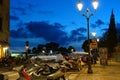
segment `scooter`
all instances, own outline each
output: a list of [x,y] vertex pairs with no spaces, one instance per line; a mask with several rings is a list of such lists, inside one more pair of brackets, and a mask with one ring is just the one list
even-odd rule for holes
[[21,67],[17,67],[13,68],[13,70],[18,72],[18,73],[20,77],[16,80],[31,80],[28,78],[29,79],[25,78],[28,76],[24,76],[28,74],[23,71],[24,67],[24,65],[19,66]]
[[68,80],[68,77],[66,71],[66,70],[69,68],[63,65],[61,65],[60,69],[54,73],[51,74],[47,76],[47,80],[62,80],[60,79],[64,80]]
[[20,77],[16,80],[43,80],[43,78],[46,80],[47,80],[47,76],[51,74],[56,72],[58,69],[54,69],[48,65],[47,64],[43,65],[41,65],[33,64],[35,65],[31,67],[27,66],[29,67],[22,67],[18,70],[17,70],[19,74]]
[[52,80],[63,78],[61,79],[66,80],[65,78],[66,74],[66,70],[65,67],[67,66],[60,65],[60,67],[56,68],[54,68],[50,66],[47,64],[42,65],[34,64],[31,66],[19,66],[21,67],[17,70],[19,74],[20,77],[16,80],[50,80],[52,77]]

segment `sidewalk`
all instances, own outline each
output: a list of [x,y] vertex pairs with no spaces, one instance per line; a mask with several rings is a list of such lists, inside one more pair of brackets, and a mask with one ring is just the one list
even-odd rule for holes
[[82,70],[81,71],[77,73],[73,73],[69,75],[69,80],[120,80],[120,62],[110,61],[109,62],[107,66],[103,66],[98,63],[94,66],[93,64],[92,67],[93,73],[92,74],[88,74],[87,71],[87,66]]
[[[14,71],[9,68],[10,67],[5,66],[1,66],[0,64],[0,73],[12,71]],[[21,66],[19,65],[13,65],[13,69],[15,67]]]
[[[3,74],[4,76],[4,80],[7,76],[8,80],[17,80],[17,79],[19,76],[17,72],[18,71],[11,70],[10,71],[8,67],[6,67],[0,66],[0,74]],[[15,67],[16,67],[16,66],[15,65]],[[0,80],[1,80],[1,79],[0,78]],[[7,80],[7,79],[6,78],[6,80]]]
[[0,66],[0,73],[11,71],[7,68],[9,67],[6,67]]

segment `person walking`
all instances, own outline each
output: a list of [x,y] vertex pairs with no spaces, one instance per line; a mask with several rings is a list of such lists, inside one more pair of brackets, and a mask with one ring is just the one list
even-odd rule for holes
[[101,49],[99,54],[100,58],[100,64],[103,65],[107,65],[107,53],[105,49]]

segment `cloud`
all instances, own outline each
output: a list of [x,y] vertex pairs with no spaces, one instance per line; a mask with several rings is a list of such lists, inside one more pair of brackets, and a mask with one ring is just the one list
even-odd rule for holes
[[50,11],[40,10],[39,9],[38,14],[53,14],[53,11]]
[[[119,34],[120,32],[120,23],[116,23],[116,29]],[[105,32],[109,29],[108,28],[105,28],[101,29],[101,31]]]
[[76,30],[72,30],[71,33],[70,40],[73,41],[78,41],[76,40],[81,41],[86,39],[87,38],[83,36],[85,35],[82,33],[86,32],[86,29],[84,28],[77,28]]
[[52,25],[53,24],[49,24],[46,22],[31,22],[26,24],[26,28],[33,34],[34,34],[35,37],[41,37],[45,39],[47,41],[55,41],[60,42],[62,38],[63,39],[64,37],[64,39],[68,39],[67,34],[67,33],[61,30],[60,29],[64,26],[60,25],[62,24],[56,23]]
[[102,20],[98,19],[95,23],[99,26],[105,24]]
[[[10,33],[11,33],[10,36],[14,38],[42,38],[47,41],[53,41],[57,42],[65,44],[63,43],[67,43],[68,39],[67,33],[63,31],[62,32],[62,28],[63,28],[65,27],[58,23],[50,24],[49,24],[46,22],[42,22],[44,21],[40,22],[31,22],[24,24],[27,25],[23,28],[21,28],[21,27],[16,30],[11,30]],[[23,25],[22,23],[21,25]]]
[[97,25],[92,23],[91,26],[92,28],[96,28],[97,26]]
[[120,43],[120,23],[117,23],[116,26],[117,31],[118,35],[118,40]]
[[[71,34],[72,35],[68,36],[67,32],[63,31],[65,27],[66,26],[60,25],[62,24],[55,22],[57,23],[52,24],[48,24],[50,23],[44,21],[36,22],[35,21],[33,22],[24,23],[25,25],[24,27],[20,27],[16,30],[11,30],[10,33],[11,33],[10,36],[11,38],[16,39],[24,39],[28,38],[35,39],[37,38],[45,40],[47,42],[56,42],[62,45],[66,45],[72,42],[77,40],[81,41],[85,39],[87,38],[85,37],[84,36],[84,32],[86,32],[86,29],[84,28],[79,28],[75,30],[73,30],[72,29]],[[18,24],[19,26],[24,24],[22,23],[23,24]]]
[[116,26],[117,31],[120,32],[120,23],[117,23]]
[[72,21],[71,24],[74,25],[78,26],[76,22]]
[[25,31],[24,28],[19,28],[16,30],[11,30],[10,32],[10,36],[13,38],[28,38],[29,36],[28,32]]
[[91,24],[92,29],[93,28],[100,27],[100,26],[105,24],[102,20],[98,19],[94,24]]
[[87,31],[86,28],[78,28],[77,31],[80,31],[82,33]]
[[[32,4],[28,2],[16,1],[18,2],[11,1],[11,4],[10,9],[12,16],[13,14],[16,15],[21,15],[19,16],[23,15],[27,15],[32,11],[32,14],[34,9],[35,9],[35,4]],[[21,5],[22,5],[22,6],[21,7]],[[29,10],[29,13],[28,12]]]
[[12,10],[15,12],[13,13],[24,15],[28,14],[26,12],[26,9],[21,7],[12,7]]
[[35,6],[35,4],[28,3],[28,9],[33,9]]
[[10,15],[10,19],[15,21],[19,20],[19,17],[18,16]]
[[108,31],[108,28],[105,28],[101,29],[102,32],[104,32]]

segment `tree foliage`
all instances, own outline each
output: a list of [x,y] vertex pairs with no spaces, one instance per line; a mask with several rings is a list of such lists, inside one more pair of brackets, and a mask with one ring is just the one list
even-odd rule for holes
[[70,53],[75,52],[75,48],[73,46],[69,46],[68,49],[69,54]]
[[44,46],[46,46],[46,50],[49,52],[51,49],[53,52],[58,50],[59,46],[59,44],[54,42],[49,42],[51,43],[48,43]]
[[92,41],[90,38],[90,43],[88,43],[88,40],[85,40],[82,45],[82,49],[86,52],[89,52],[89,46]]
[[115,22],[114,17],[113,10],[112,13],[109,26],[107,37],[107,45],[109,53],[115,52],[114,51],[114,49],[117,44],[117,34]]
[[57,51],[64,55],[68,53],[71,53],[71,50],[75,51],[75,48],[72,46],[67,47],[69,48],[63,47],[59,47],[59,44],[54,42],[50,42],[45,44],[40,44],[36,47],[33,47],[32,49],[32,53],[33,53],[37,54],[42,53],[43,50],[48,53],[52,50],[52,52],[56,52]]
[[113,11],[112,9],[111,19],[110,17],[110,22],[109,26],[108,31],[107,30],[101,39],[100,42],[100,46],[103,46],[108,48],[108,53],[112,54],[110,53],[114,52],[114,49],[118,43],[117,34],[115,22],[114,13],[113,15]]

